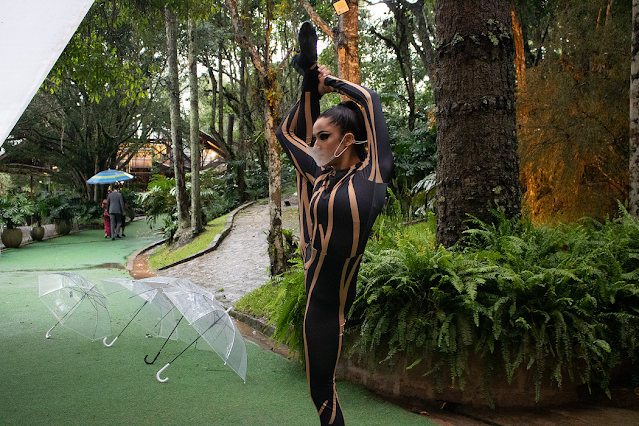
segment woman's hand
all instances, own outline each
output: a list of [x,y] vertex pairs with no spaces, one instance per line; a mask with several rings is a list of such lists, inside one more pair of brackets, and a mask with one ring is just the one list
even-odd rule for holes
[[319,80],[318,91],[320,95],[325,95],[323,94],[331,93],[334,91],[333,87],[325,85],[325,78],[331,76],[330,70],[324,65],[320,65],[318,68],[319,76]]

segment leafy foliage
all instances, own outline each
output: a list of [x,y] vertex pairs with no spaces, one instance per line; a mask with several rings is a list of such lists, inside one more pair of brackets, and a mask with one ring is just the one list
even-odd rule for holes
[[[471,218],[475,228],[466,232],[464,245],[449,250],[435,244],[434,218],[432,212],[427,222],[405,227],[397,217],[380,216],[362,262],[356,300],[349,314],[348,334],[356,338],[354,345],[344,351],[350,356],[357,356],[373,369],[379,363],[395,364],[400,360],[411,368],[423,362],[441,390],[448,382],[463,388],[467,377],[469,355],[479,353],[484,363],[484,396],[492,403],[489,377],[493,374],[502,374],[510,381],[518,367],[533,371],[537,399],[541,397],[543,379],[558,386],[568,380],[608,389],[611,370],[622,362],[631,362],[635,373],[631,379],[635,386],[639,383],[639,339],[639,223],[620,207],[620,218],[602,223],[591,220],[554,227],[536,227],[527,219],[507,220],[497,211],[495,224],[486,224]],[[302,328],[306,298],[302,262],[298,259],[290,273],[280,278],[278,297],[268,306],[277,326],[275,338],[303,354]]]
[[147,218],[147,222],[154,227],[159,219],[163,219],[163,225],[159,227],[159,232],[168,238],[172,238],[177,230],[177,209],[175,179],[166,177],[161,175],[153,175],[147,188],[147,191],[139,194],[137,202],[145,212]]
[[60,220],[70,221],[74,219],[90,220],[101,217],[102,211],[100,207],[95,203],[86,199],[81,195],[72,191],[61,191],[53,193],[48,193],[39,201],[43,204],[39,205],[40,211],[46,211],[48,220],[52,222]]
[[11,229],[17,226],[22,226],[26,220],[27,217],[35,213],[35,203],[27,194],[21,193],[15,194],[0,194],[0,224],[10,229]]
[[[147,221],[154,225],[159,221],[163,221],[158,231],[170,240],[178,229],[177,220],[177,209],[175,179],[160,175],[153,175],[145,192],[138,194],[136,202],[138,207],[142,209],[147,217]],[[200,193],[203,213],[206,217],[204,221],[214,219],[227,213],[239,205],[240,201],[238,190],[231,173],[220,174],[213,170],[200,171]],[[248,191],[251,195],[262,194],[265,181],[264,176],[256,171],[248,171],[245,176],[248,187]],[[187,182],[187,201],[190,206],[190,189],[191,175],[189,172],[186,176]]]
[[423,198],[415,201],[422,203],[416,206],[413,202],[413,188],[431,173],[435,173],[436,165],[436,133],[433,123],[426,123],[418,121],[415,128],[412,132],[404,127],[393,125],[391,120],[389,131],[395,163],[395,176],[391,183],[394,193],[400,198],[404,211],[414,211],[425,205]]
[[473,219],[477,228],[467,231],[466,248],[450,250],[432,245],[433,237],[430,233],[407,233],[398,228],[379,228],[376,243],[370,244],[360,272],[361,281],[357,299],[351,311],[351,320],[359,337],[353,352],[372,361],[395,363],[401,357],[412,366],[425,361],[441,389],[448,379],[462,387],[468,370],[468,355],[474,352],[481,355],[484,361],[485,397],[491,402],[488,377],[500,364],[509,382],[518,366],[534,371],[536,398],[540,397],[542,379],[548,378],[560,387],[564,377],[607,390],[611,370],[625,358],[636,364],[639,356],[639,343],[635,337],[639,327],[639,312],[636,307],[639,301],[639,224],[622,209],[622,218],[602,223],[592,221],[553,228],[533,226],[529,221],[500,219],[497,225],[488,225]]
[[276,281],[279,289],[277,296],[273,301],[269,307],[272,311],[271,318],[271,322],[276,325],[276,330],[272,338],[281,343],[285,344],[289,347],[291,352],[299,352],[299,361],[305,360],[304,353],[303,324],[306,302],[306,294],[304,282],[304,271],[302,258],[299,257],[291,260],[293,266],[284,274],[272,279]]
[[554,0],[538,11],[540,21],[537,26],[548,34],[544,47],[537,45],[535,66],[527,69],[524,75],[525,80],[519,82],[517,103],[519,152],[521,164],[520,178],[525,191],[524,196],[535,221],[573,221],[586,215],[603,220],[607,215],[615,213],[618,199],[624,200],[628,196],[629,80],[630,64],[631,2],[609,2],[604,0],[555,2]]

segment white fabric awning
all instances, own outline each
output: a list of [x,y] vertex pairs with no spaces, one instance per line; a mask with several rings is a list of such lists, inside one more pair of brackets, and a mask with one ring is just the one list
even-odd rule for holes
[[94,1],[91,0],[0,0],[0,156],[4,151],[2,145],[9,134],[48,74]]

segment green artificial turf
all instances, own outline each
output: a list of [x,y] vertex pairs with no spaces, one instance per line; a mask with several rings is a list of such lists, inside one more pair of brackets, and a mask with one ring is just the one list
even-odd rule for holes
[[[146,332],[133,323],[111,347],[107,348],[99,341],[92,342],[60,325],[53,330],[51,339],[45,339],[45,333],[55,322],[55,318],[38,298],[38,275],[58,271],[72,271],[97,284],[101,279],[128,276],[124,266],[132,253],[158,239],[143,221],[127,225],[127,237],[116,241],[104,240],[102,230],[89,231],[45,241],[2,252],[0,259],[0,359],[3,365],[0,380],[0,425],[281,425],[314,425],[319,423],[307,390],[305,374],[300,365],[247,342],[248,368],[246,384],[220,360],[214,352],[190,348],[164,371],[162,377],[170,377],[166,383],[158,383],[155,373],[187,346],[181,342],[169,342],[154,365],[146,365],[143,356],[156,354],[164,340],[145,337]],[[362,387],[346,382],[339,382],[338,391],[348,425],[432,425],[429,420],[407,412],[372,395]],[[126,325],[126,319],[111,308],[113,337]]]

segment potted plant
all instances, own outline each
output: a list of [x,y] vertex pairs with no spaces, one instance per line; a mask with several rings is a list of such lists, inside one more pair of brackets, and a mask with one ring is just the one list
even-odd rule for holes
[[69,234],[73,226],[73,219],[75,218],[77,209],[76,196],[73,194],[65,191],[60,193],[52,194],[48,195],[47,202],[49,216],[49,220],[54,223],[56,232],[60,235],[65,235]]
[[35,202],[35,217],[37,222],[36,226],[32,226],[30,232],[31,238],[35,241],[41,241],[44,237],[45,233],[45,229],[42,225],[42,220],[48,216],[49,212],[48,197],[48,193],[42,192],[36,197]]
[[23,238],[22,231],[16,227],[25,223],[27,217],[31,215],[35,212],[34,202],[25,194],[4,194],[0,196],[0,221],[5,228],[0,237],[3,244],[9,248],[16,248],[20,246]]

